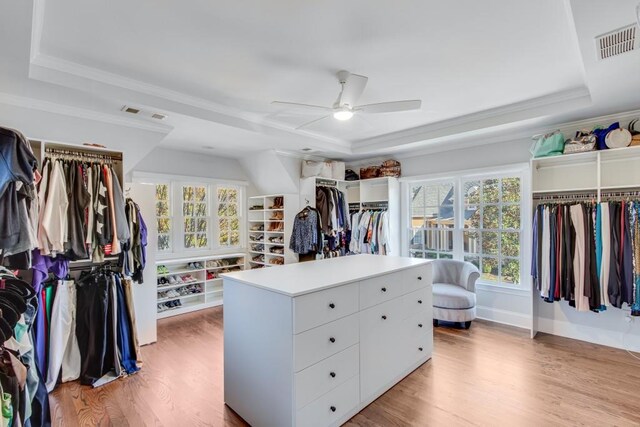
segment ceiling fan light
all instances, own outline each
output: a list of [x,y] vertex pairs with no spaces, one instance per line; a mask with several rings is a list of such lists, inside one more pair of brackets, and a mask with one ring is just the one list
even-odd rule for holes
[[354,114],[353,112],[347,109],[342,109],[344,110],[340,110],[333,113],[333,117],[338,120],[343,121],[344,121],[348,120],[352,118]]

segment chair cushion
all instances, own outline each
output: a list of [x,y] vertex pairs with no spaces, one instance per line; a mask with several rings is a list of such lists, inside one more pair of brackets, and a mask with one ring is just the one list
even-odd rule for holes
[[436,307],[450,309],[467,309],[475,307],[476,301],[476,295],[473,293],[460,286],[442,283],[433,283],[433,306]]

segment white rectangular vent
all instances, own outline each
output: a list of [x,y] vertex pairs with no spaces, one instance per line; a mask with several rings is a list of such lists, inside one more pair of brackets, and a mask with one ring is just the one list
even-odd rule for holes
[[137,114],[141,111],[139,109],[131,107],[125,105],[125,106],[122,107],[121,110],[122,111],[133,114]]
[[151,117],[154,119],[161,120],[163,120],[167,118],[167,116],[163,114],[159,113],[153,113]]
[[637,32],[637,26],[633,24],[619,29],[596,37],[596,41],[598,53],[598,58],[602,60],[638,49],[638,40],[636,36]]

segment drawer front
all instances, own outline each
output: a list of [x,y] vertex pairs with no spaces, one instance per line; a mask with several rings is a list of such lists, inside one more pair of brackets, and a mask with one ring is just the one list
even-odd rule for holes
[[433,343],[433,329],[432,327],[421,333],[407,333],[405,336],[405,355],[406,367],[413,365],[423,359],[432,357]]
[[296,415],[296,425],[304,427],[325,427],[335,425],[351,411],[357,408],[359,404],[359,376],[354,376],[349,380],[298,411]]
[[294,340],[294,357],[295,373],[347,348],[359,342],[359,333],[358,312],[347,317],[340,319],[293,336]]
[[402,297],[403,303],[403,313],[405,318],[418,313],[432,313],[432,286],[427,286],[407,294]]
[[301,296],[294,299],[294,333],[300,333],[313,328],[354,313],[358,311],[359,286],[358,282],[346,285],[337,287]]
[[397,272],[365,280],[360,283],[360,310],[373,306],[400,296],[404,293],[403,278],[403,272]]
[[359,347],[357,344],[295,374],[295,380],[296,408],[300,409],[355,376],[359,374]]
[[419,312],[411,316],[403,321],[401,329],[406,338],[411,342],[415,340],[420,340],[420,338],[424,338],[428,340],[431,335],[432,337],[433,325],[432,318],[424,312]]
[[412,292],[425,287],[432,283],[432,264],[426,264],[421,266],[408,269],[403,271],[404,276],[403,280],[405,288],[405,293]]
[[360,355],[361,393],[362,400],[366,400],[390,382],[405,369],[406,359],[406,334],[402,334],[402,310],[403,306],[401,297],[370,308],[361,313],[360,324],[361,328]]

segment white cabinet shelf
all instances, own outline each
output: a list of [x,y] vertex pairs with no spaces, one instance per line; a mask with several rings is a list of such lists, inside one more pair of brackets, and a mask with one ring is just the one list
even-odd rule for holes
[[[156,266],[165,266],[170,272],[158,274],[157,295],[157,319],[165,318],[219,305],[223,303],[222,280],[218,275],[224,272],[243,270],[245,266],[246,253],[234,253],[222,255],[164,260],[156,262]],[[166,292],[172,290],[178,291],[182,288],[195,285],[200,286],[200,292],[170,297],[166,296]],[[189,275],[195,280],[169,284],[168,277],[175,276],[182,277]],[[187,265],[198,261],[205,268],[189,269]],[[167,308],[166,304],[175,300],[180,300],[181,306]],[[215,278],[207,279],[209,274],[214,274]],[[165,280],[168,282],[161,284],[159,280]]]
[[[298,199],[297,195],[280,194],[282,195],[266,195],[249,197],[248,222],[248,241],[250,250],[249,265],[253,268],[259,266],[272,266],[269,260],[273,258],[283,258],[285,264],[297,262],[297,256],[288,248],[294,217],[298,210]],[[272,254],[265,246],[282,246],[285,254]],[[269,237],[283,236],[283,243],[273,243],[268,241]],[[264,250],[260,251],[252,250],[252,245],[264,245]],[[255,261],[251,258],[259,255],[263,256],[261,260]],[[251,230],[259,224],[263,225],[261,230]],[[262,240],[253,240],[257,236],[262,236]],[[261,209],[251,209],[252,206],[259,206]],[[277,208],[270,208],[273,206],[282,206]],[[283,202],[276,204],[279,199]]]

